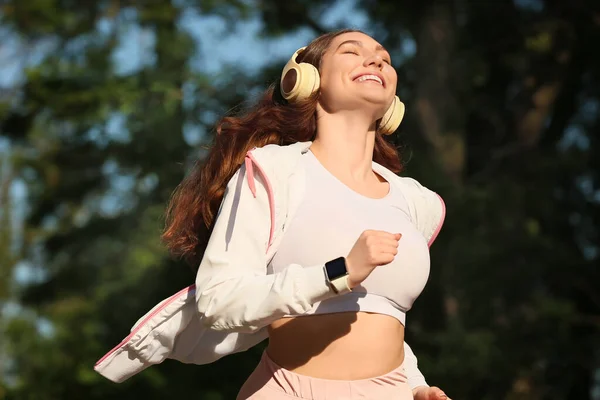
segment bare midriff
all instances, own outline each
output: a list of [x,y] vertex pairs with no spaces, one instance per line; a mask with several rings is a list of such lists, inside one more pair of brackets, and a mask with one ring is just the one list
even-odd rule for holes
[[322,379],[343,380],[352,380],[365,379],[383,375],[397,368],[404,361],[404,326],[395,318],[386,315],[362,312],[344,312],[329,314],[312,315],[290,318],[282,318],[269,325],[269,343],[266,352],[272,360],[281,367],[299,374]]

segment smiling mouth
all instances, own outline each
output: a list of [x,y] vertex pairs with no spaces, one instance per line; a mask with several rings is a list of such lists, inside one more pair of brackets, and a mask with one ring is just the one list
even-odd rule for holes
[[383,82],[382,79],[375,75],[374,75],[366,74],[368,75],[363,75],[355,79],[355,81],[359,82],[372,81],[376,82],[383,86]]

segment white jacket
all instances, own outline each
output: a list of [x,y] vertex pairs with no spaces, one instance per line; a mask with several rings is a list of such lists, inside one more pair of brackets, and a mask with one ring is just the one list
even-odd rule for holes
[[[297,167],[299,157],[307,151],[311,143],[303,142],[287,146],[268,145],[248,152],[244,165],[237,171],[228,184],[214,227],[197,274],[195,285],[186,288],[159,303],[136,323],[127,337],[96,363],[95,370],[105,377],[115,382],[121,382],[150,366],[171,358],[185,363],[208,364],[226,355],[246,350],[267,338],[266,326],[285,315],[299,315],[308,311],[314,303],[336,295],[326,282],[322,265],[307,266],[291,265],[279,274],[266,274],[266,267],[276,252],[286,229],[286,223],[292,219],[304,195],[304,171]],[[392,184],[398,187],[406,197],[412,221],[431,245],[441,228],[445,215],[444,203],[438,195],[422,186],[414,179],[398,176],[377,163],[373,163],[374,170]],[[417,360],[409,346],[405,343],[405,367],[409,383],[413,388],[427,384],[417,365]]]

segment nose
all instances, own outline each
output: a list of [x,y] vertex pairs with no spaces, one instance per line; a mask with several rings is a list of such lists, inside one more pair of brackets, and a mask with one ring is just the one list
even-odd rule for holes
[[373,54],[369,57],[365,58],[364,65],[366,67],[373,66],[379,69],[383,69],[384,62],[381,56],[375,53],[376,54]]

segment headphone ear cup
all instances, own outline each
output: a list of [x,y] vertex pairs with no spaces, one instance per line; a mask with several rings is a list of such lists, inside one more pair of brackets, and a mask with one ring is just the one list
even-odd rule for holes
[[284,98],[290,102],[294,102],[303,100],[309,97],[319,89],[320,85],[320,77],[317,69],[312,64],[304,63],[296,64],[291,66],[290,66],[283,71],[281,82],[281,93]]
[[404,116],[405,110],[405,106],[396,95],[392,103],[386,111],[380,122],[379,128],[379,132],[384,135],[389,135],[396,131],[400,124]]

